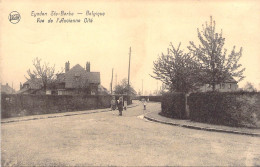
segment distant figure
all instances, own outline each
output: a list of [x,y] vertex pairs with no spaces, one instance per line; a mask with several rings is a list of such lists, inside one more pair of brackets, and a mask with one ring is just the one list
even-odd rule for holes
[[124,110],[128,109],[127,108],[127,100],[124,100]]
[[123,106],[123,97],[119,97],[118,104],[119,116],[122,116]]
[[112,111],[116,109],[116,103],[115,96],[113,96],[111,102],[111,109]]
[[144,108],[145,111],[146,109],[146,99],[144,97],[142,100]]

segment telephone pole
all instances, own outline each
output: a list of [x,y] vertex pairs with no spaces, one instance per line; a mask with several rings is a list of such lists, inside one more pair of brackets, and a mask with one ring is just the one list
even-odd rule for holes
[[113,94],[113,86],[112,88],[113,84],[113,69],[112,67],[112,72],[111,85],[110,83],[111,87],[111,94]]
[[128,96],[130,93],[130,68],[131,54],[131,48],[130,46],[129,55],[129,61],[128,74]]
[[115,77],[116,82],[115,80],[115,86],[117,86],[117,72],[116,74],[116,79]]
[[13,88],[13,80],[12,83],[12,95],[14,93]]

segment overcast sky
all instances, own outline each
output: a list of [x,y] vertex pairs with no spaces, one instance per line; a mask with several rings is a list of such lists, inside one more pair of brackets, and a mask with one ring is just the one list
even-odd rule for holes
[[[223,34],[226,39],[225,47],[230,52],[234,44],[238,49],[243,46],[243,55],[241,59],[241,63],[246,69],[245,73],[246,78],[238,84],[241,87],[248,81],[253,83],[260,90],[260,69],[259,65],[260,59],[260,1],[229,1],[225,2],[211,1],[128,1],[121,2],[117,1],[101,1],[97,2],[93,1],[64,2],[60,1],[44,3],[39,1],[18,1],[10,2],[3,0],[1,3],[1,34],[0,38],[1,46],[1,80],[2,84],[8,83],[18,90],[20,82],[25,82],[26,80],[24,76],[29,68],[32,68],[32,61],[36,56],[51,64],[55,64],[57,71],[64,67],[66,61],[70,61],[70,67],[80,64],[83,68],[88,60],[91,64],[91,71],[99,71],[101,74],[101,84],[108,89],[111,79],[112,68],[114,68],[114,80],[117,73],[117,82],[127,77],[128,71],[128,59],[130,45],[132,49],[131,74],[130,79],[132,84],[136,91],[141,90],[143,81],[144,92],[149,92],[157,89],[157,81],[149,76],[152,72],[153,63],[161,52],[165,52],[171,41],[175,46],[182,41],[182,49],[187,50],[190,41],[197,41],[197,28],[201,28],[202,24],[209,20],[211,15],[216,22],[216,27],[217,31],[223,30]],[[59,23],[52,24],[44,23],[36,23],[36,17],[31,16],[31,11],[40,12],[47,12],[48,16],[52,10],[61,11],[81,12],[84,14],[80,18],[85,18],[85,11],[106,12],[104,17],[94,17],[93,23]],[[8,16],[11,11],[18,11],[21,16],[20,22],[16,24],[11,24],[8,19]],[[158,81],[158,88],[162,84]],[[47,21],[49,16],[43,18]],[[70,18],[77,18],[75,15]]]

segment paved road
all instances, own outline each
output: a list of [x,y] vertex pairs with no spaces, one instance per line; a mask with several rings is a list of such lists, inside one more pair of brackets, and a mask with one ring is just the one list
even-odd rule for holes
[[[31,166],[35,165],[48,166],[62,166],[66,165],[75,166],[106,166],[110,165],[127,166],[147,166],[186,165],[199,166],[220,165],[245,166],[260,165],[260,142],[259,137],[255,137],[197,130],[189,129],[152,122],[140,118],[143,113],[142,107],[138,106],[127,110],[123,113],[123,117],[116,116],[118,113],[114,111],[84,115],[79,115],[37,120],[9,123],[1,125],[2,133],[2,141],[1,145],[2,159],[2,166],[15,165],[22,165]],[[160,109],[160,103],[148,103],[147,112]]]

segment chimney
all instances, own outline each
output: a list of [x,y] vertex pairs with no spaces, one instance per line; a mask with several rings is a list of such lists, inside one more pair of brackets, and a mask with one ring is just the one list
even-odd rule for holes
[[65,63],[65,73],[69,71],[70,69],[70,65],[69,61]]
[[90,62],[87,62],[86,65],[86,71],[89,72],[90,72]]
[[22,83],[20,81],[20,91],[22,88]]

